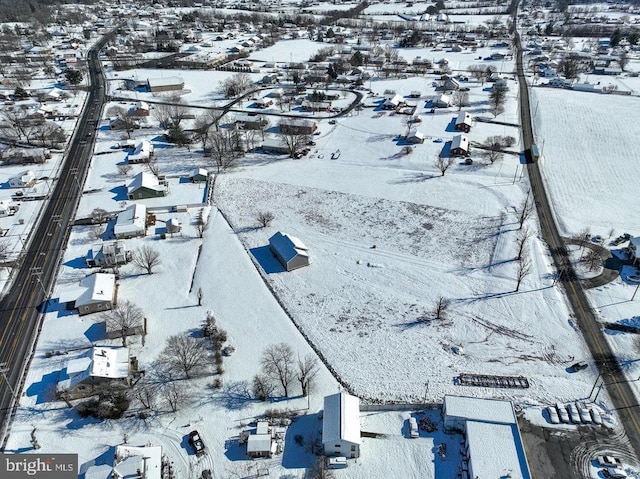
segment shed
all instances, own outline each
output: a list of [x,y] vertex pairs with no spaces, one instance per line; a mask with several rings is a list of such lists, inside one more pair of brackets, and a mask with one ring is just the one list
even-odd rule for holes
[[425,135],[422,133],[417,131],[411,134],[412,135],[407,136],[406,141],[409,143],[415,144],[424,143],[425,139]]
[[180,220],[174,217],[170,218],[166,221],[166,232],[172,234],[180,232],[182,227],[182,224]]
[[273,441],[268,422],[264,421],[258,421],[255,434],[250,435],[247,439],[247,456],[252,458],[261,457],[271,457],[274,452],[276,444]]
[[19,210],[19,205],[11,201],[2,200],[1,202],[0,200],[0,217],[12,216],[13,215]]
[[269,246],[272,252],[287,271],[289,271],[306,266],[310,265],[308,249],[298,238],[278,231],[269,240]]
[[194,183],[202,182],[206,182],[208,178],[208,172],[206,169],[202,168],[197,168],[192,171],[192,172],[190,176],[190,181]]
[[360,456],[360,446],[361,442],[360,429],[360,421],[359,398],[350,395],[344,391],[339,393],[324,397],[324,406],[322,432],[322,443],[325,456],[343,456],[349,458],[356,458]]
[[432,106],[438,108],[446,108],[450,106],[451,102],[451,100],[449,96],[445,94],[440,94],[432,99],[431,102]]

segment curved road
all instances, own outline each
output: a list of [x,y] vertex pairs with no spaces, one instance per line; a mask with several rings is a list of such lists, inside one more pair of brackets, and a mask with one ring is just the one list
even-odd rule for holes
[[31,238],[19,261],[18,269],[14,270],[12,285],[0,302],[0,364],[4,364],[5,376],[0,378],[0,434],[3,449],[6,443],[6,433],[17,402],[13,392],[20,394],[22,390],[24,373],[29,362],[43,320],[41,309],[49,298],[68,237],[73,218],[82,193],[82,186],[88,170],[94,138],[93,133],[100,116],[105,97],[105,85],[98,56],[99,51],[111,37],[112,32],[102,38],[88,53],[89,77],[89,91],[82,113],[78,119],[59,177],[49,201],[41,212],[38,223],[31,234]]
[[[519,34],[514,26],[514,39],[517,56],[516,64],[519,87],[520,109],[524,147],[532,193],[536,204],[542,235],[548,245],[559,275],[559,279],[564,288],[578,325],[600,374],[598,380],[603,383],[611,399],[612,406],[617,412],[628,439],[635,452],[636,457],[640,457],[640,411],[636,397],[613,352],[594,313],[570,262],[564,241],[559,233],[546,192],[537,161],[533,160],[531,149],[534,142],[528,87],[523,64],[521,43]],[[515,25],[516,13],[514,8],[513,20]]]

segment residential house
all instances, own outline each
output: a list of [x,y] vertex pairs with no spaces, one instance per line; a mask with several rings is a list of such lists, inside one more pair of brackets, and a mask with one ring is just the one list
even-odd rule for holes
[[446,108],[450,106],[451,104],[451,99],[449,95],[444,94],[440,94],[431,99],[431,103],[432,107],[437,108]]
[[26,170],[13,177],[8,180],[9,187],[14,188],[27,188],[31,187],[35,185],[37,179],[35,173],[31,170]]
[[184,80],[177,76],[168,76],[170,77],[155,78],[151,78],[147,79],[147,87],[150,92],[154,93],[170,91],[181,91],[184,87]]
[[148,162],[153,155],[154,149],[153,145],[147,140],[142,140],[136,147],[134,151],[127,156],[127,162],[131,164],[144,163]]
[[253,104],[255,108],[259,108],[262,109],[267,108],[272,105],[273,105],[273,99],[268,97],[263,97],[255,100]]
[[419,132],[416,131],[406,137],[406,142],[413,144],[419,144],[424,143],[425,139],[425,135],[423,133]]
[[116,288],[115,275],[107,273],[95,273],[83,278],[76,287],[68,289],[62,292],[59,299],[61,303],[66,303],[69,309],[77,309],[80,316],[100,312],[111,310],[116,301]]
[[310,135],[317,130],[317,124],[315,121],[308,119],[304,119],[284,118],[279,121],[279,129],[281,133],[296,135]]
[[150,108],[148,103],[144,101],[137,101],[134,105],[129,111],[130,116],[142,117],[146,117],[150,115]]
[[260,130],[268,125],[268,121],[261,115],[237,114],[235,118],[235,122],[237,126],[241,129],[246,130]]
[[127,207],[126,209],[118,214],[114,228],[114,234],[116,238],[121,239],[132,238],[146,235],[146,205],[137,203]]
[[43,148],[25,148],[17,147],[15,148],[8,148],[3,151],[0,157],[4,165],[17,164],[38,164],[45,163],[47,159],[51,158],[50,150]]
[[465,111],[460,111],[455,121],[455,130],[462,131],[466,133],[470,132],[472,124],[472,118],[470,114]]
[[[162,479],[162,446],[149,446],[139,447],[123,444],[116,446],[113,467],[106,466],[108,471],[106,476],[103,474],[99,476],[102,479],[109,476],[112,479]],[[86,479],[90,479],[91,467],[85,474]],[[102,465],[100,466],[91,466],[98,468],[106,468]]]
[[388,110],[394,110],[405,103],[403,97],[397,94],[392,97],[385,100],[382,105],[382,108]]
[[474,478],[505,477],[505,471],[509,471],[508,477],[523,479],[531,479],[531,475],[515,412],[510,401],[446,395],[444,400],[443,411],[445,432],[457,431],[462,433],[465,438],[463,449],[463,455],[467,458],[468,476]]
[[310,264],[308,248],[298,238],[278,231],[269,240],[269,246],[271,251],[287,271],[291,271],[295,269],[307,266]]
[[302,101],[301,108],[304,111],[329,111],[332,107],[332,101],[315,101],[306,99]]
[[93,245],[85,258],[86,263],[89,268],[94,267],[107,268],[125,264],[132,260],[133,256],[132,252],[127,250],[123,242],[119,241],[115,241]]
[[324,398],[324,406],[322,430],[322,442],[324,455],[329,456],[340,456],[348,458],[358,458],[360,454],[361,437],[360,432],[360,421],[359,398],[350,395],[344,391]]
[[247,456],[251,458],[266,457],[271,457],[275,451],[276,444],[273,440],[271,430],[267,421],[258,421],[255,434],[251,434],[247,439]]
[[442,89],[446,91],[453,91],[458,90],[460,89],[460,85],[459,81],[454,78],[450,77],[449,77],[444,80],[442,85]]
[[61,374],[62,379],[58,381],[56,389],[57,396],[66,399],[75,399],[94,395],[103,390],[111,390],[115,388],[127,388],[130,384],[130,361],[128,348],[120,347],[95,346],[78,357],[68,361]]
[[468,138],[464,135],[455,135],[452,140],[450,150],[450,156],[464,156],[468,155],[469,151],[469,142]]
[[162,197],[168,195],[168,189],[166,185],[160,182],[154,174],[146,172],[139,172],[133,179],[127,187],[127,195],[130,200],[137,200],[151,198]]
[[134,119],[127,119],[119,117],[116,117],[109,120],[109,124],[108,125],[109,129],[114,130],[123,130],[136,129],[140,128],[140,124],[138,120]]
[[262,142],[261,148],[265,153],[286,154],[290,154],[290,148],[282,140],[278,138],[268,137]]

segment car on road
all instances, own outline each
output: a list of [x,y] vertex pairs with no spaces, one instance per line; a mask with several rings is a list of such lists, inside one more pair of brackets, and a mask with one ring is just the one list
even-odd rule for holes
[[601,467],[609,467],[618,468],[622,466],[622,462],[620,458],[614,456],[608,455],[597,456],[596,459],[597,464]]
[[201,437],[197,430],[194,430],[189,433],[189,444],[193,447],[194,451],[197,456],[204,454],[206,449]]
[[627,473],[622,469],[613,467],[606,467],[602,472],[605,477],[613,479],[625,479],[629,477]]

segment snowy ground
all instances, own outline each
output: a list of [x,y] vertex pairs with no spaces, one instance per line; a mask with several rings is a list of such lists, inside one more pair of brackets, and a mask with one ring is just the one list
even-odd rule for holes
[[[429,79],[373,80],[367,85],[380,96],[389,88],[404,96],[416,88],[425,93],[417,102],[423,121],[418,127],[428,138],[408,155],[402,153],[403,117],[372,108],[339,119],[334,126],[322,119],[312,152],[300,161],[274,155],[247,155],[238,168],[216,178],[215,202],[232,224],[212,207],[204,237],[199,239],[194,222],[203,205],[182,213],[183,234],[160,241],[163,224],[173,214],[161,213],[146,238],[126,241],[130,249],[149,244],[161,252],[162,264],[155,275],[143,275],[131,265],[121,268],[119,296],[142,306],[150,323],[145,345],[136,339],[131,346],[143,369],[153,363],[169,334],[195,333],[211,310],[238,351],[225,361],[222,390],[211,388],[212,376],[190,381],[191,403],[174,415],[165,407],[145,421],[133,417],[118,421],[85,421],[52,397],[53,388],[67,360],[92,343],[105,344],[96,318],[73,315],[53,303],[47,315],[6,450],[30,451],[30,433],[35,424],[43,451],[80,452],[80,463],[110,458],[112,445],[121,443],[126,432],[130,444],[160,443],[174,462],[181,478],[210,467],[217,478],[249,466],[235,440],[242,426],[269,407],[306,409],[308,400],[299,397],[266,405],[248,398],[247,385],[259,367],[260,351],[269,344],[286,341],[301,355],[313,352],[297,326],[355,394],[377,401],[441,400],[444,393],[507,398],[538,405],[586,397],[593,383],[595,368],[569,375],[566,367],[589,356],[554,280],[550,257],[536,233],[536,218],[529,218],[531,273],[515,293],[515,240],[518,234],[516,211],[529,190],[518,155],[506,155],[502,162],[487,166],[476,149],[472,149],[473,166],[457,160],[442,177],[433,162],[453,135],[454,107],[427,114],[425,99],[436,93]],[[621,231],[635,226],[614,193],[598,202],[579,195],[580,182],[572,175],[597,170],[598,150],[579,158],[588,168],[553,159],[570,155],[560,138],[585,145],[584,134],[565,135],[565,115],[535,92],[541,103],[536,132],[548,131],[544,165],[558,163],[559,171],[545,171],[565,230],[581,229],[580,213],[593,215],[593,232],[606,236],[607,209],[621,212]],[[413,441],[403,438],[405,413],[363,414],[363,429],[386,434],[384,441],[367,440],[360,462],[337,477],[372,478],[389,476],[383,459],[401,461],[406,477],[452,477],[455,461],[443,463],[432,448],[443,439],[425,436]],[[84,196],[78,215],[87,215],[97,206],[113,212],[127,205],[122,195],[127,179],[116,172],[126,153],[109,150],[123,135],[103,128],[99,132],[97,150],[110,153],[95,155],[85,189],[97,190]],[[200,152],[171,147],[161,142],[159,129],[136,131],[136,139],[152,139],[162,171],[169,175],[171,195],[146,203],[158,207],[203,202],[204,190],[180,178],[204,162]],[[186,103],[221,102],[218,83],[228,72],[131,71],[115,74],[112,89],[131,74],[141,78],[179,73],[190,92],[184,96]],[[313,458],[290,437],[317,430],[317,417],[312,414],[294,423],[288,436],[284,455],[259,463],[277,475],[300,476]],[[296,235],[310,247],[313,265],[290,273],[283,272],[264,247],[276,229]],[[73,228],[54,298],[88,272],[82,257],[93,243],[88,228]],[[527,376],[531,389],[502,390],[455,386],[453,378],[462,372]],[[490,135],[520,136],[516,126],[475,122],[470,141],[481,143]],[[313,414],[322,407],[322,396],[338,391],[338,383],[324,366],[309,405]],[[599,309],[621,308],[622,285],[603,287],[592,296]],[[470,82],[471,114],[489,118],[486,86]],[[191,454],[184,436],[195,427],[201,432],[210,452],[200,461]],[[453,69],[463,69],[494,50],[446,55]],[[507,110],[496,120],[517,124],[516,85],[511,80]],[[624,174],[598,169],[602,184],[634,178],[626,163],[619,165]],[[452,300],[447,320],[428,319],[437,297]],[[256,213],[263,210],[275,212],[274,224],[264,229],[256,228]],[[287,47],[267,53],[263,60],[291,61],[280,57]],[[294,322],[283,311],[263,281],[275,290]],[[500,70],[511,71],[512,62],[493,62]],[[195,293],[201,287],[204,294],[203,306],[198,308]],[[428,53],[413,50],[401,53],[407,58]],[[631,340],[622,334],[619,347],[630,347]],[[64,353],[46,359],[50,350]],[[576,102],[576,108],[587,108],[586,101]],[[603,107],[594,114],[612,114]]]

